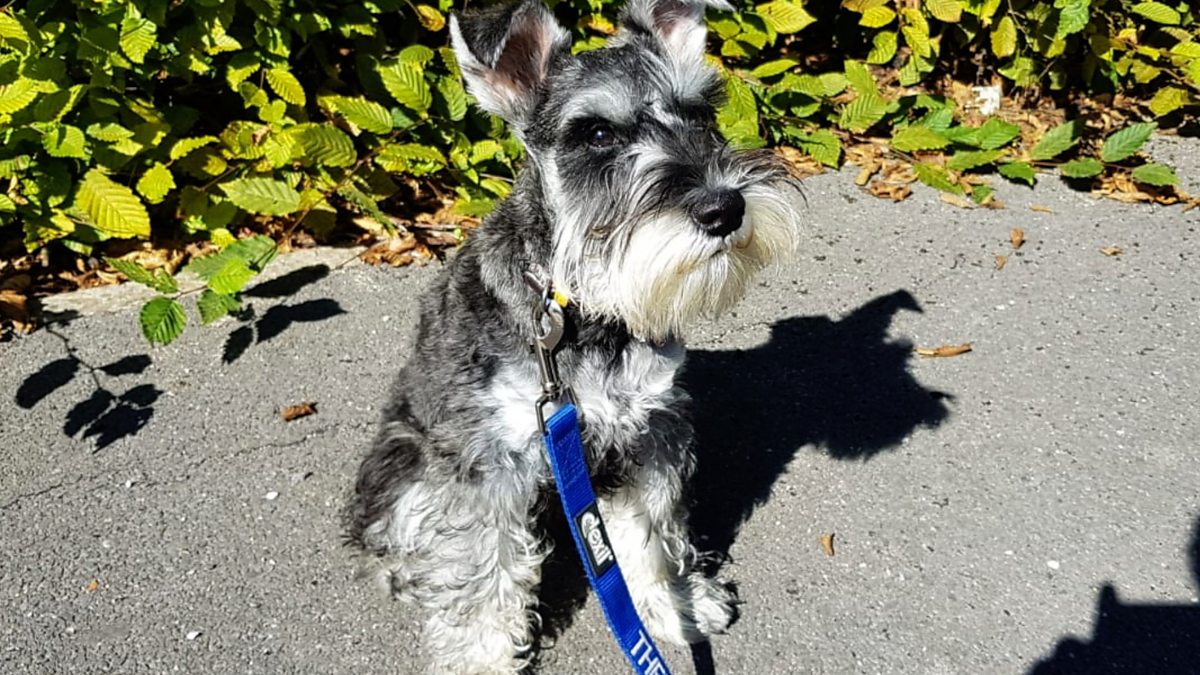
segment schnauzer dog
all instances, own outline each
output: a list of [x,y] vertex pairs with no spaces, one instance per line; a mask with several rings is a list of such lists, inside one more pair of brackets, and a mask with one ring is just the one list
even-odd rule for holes
[[[541,392],[538,365],[529,345],[538,329],[530,317],[542,299],[522,278],[531,271],[568,298],[565,341],[558,354],[558,372],[578,401],[589,468],[614,550],[639,612],[654,636],[680,645],[722,632],[734,617],[734,598],[725,585],[702,573],[688,531],[684,489],[694,466],[688,396],[677,384],[686,327],[697,318],[719,314],[738,300],[754,273],[795,248],[798,186],[772,152],[734,152],[719,134],[714,114],[724,88],[721,76],[705,59],[705,5],[699,0],[629,0],[616,34],[604,48],[572,55],[570,35],[537,0],[526,0],[451,19],[452,43],[463,77],[481,108],[506,120],[528,151],[512,192],[449,263],[424,298],[412,364],[401,370],[374,446],[361,466],[347,516],[350,539],[372,555],[394,593],[425,608],[424,639],[436,673],[513,673],[525,667],[533,644],[541,566],[549,551],[543,515],[558,503],[533,404]],[[706,0],[728,10],[725,0]]]

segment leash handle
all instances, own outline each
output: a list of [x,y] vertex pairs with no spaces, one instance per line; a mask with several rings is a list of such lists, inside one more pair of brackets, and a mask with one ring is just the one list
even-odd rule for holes
[[573,403],[567,401],[546,423],[545,439],[550,463],[570,529],[590,584],[595,592],[610,629],[635,672],[641,675],[671,675],[666,662],[646,630],[637,612],[604,527],[588,472],[579,426],[577,409]]

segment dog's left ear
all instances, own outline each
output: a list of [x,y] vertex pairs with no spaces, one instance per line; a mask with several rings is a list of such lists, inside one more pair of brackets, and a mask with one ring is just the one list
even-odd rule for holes
[[469,90],[483,109],[501,117],[518,128],[526,126],[536,103],[538,89],[547,77],[550,65],[557,53],[569,50],[570,36],[557,22],[547,8],[537,0],[523,0],[515,4],[498,6],[450,18],[450,32],[453,49]]
[[707,34],[704,16],[705,9],[709,7],[730,12],[735,8],[726,0],[630,0],[621,14],[620,23],[625,30],[636,33],[646,33],[656,36],[671,56],[682,61],[703,59]]

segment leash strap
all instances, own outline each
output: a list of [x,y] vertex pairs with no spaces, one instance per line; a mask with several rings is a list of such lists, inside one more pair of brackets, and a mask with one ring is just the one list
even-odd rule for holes
[[587,468],[575,405],[567,402],[546,422],[545,440],[550,462],[570,529],[591,586],[594,590],[609,626],[635,672],[641,675],[671,675],[666,662],[640,620],[603,525]]

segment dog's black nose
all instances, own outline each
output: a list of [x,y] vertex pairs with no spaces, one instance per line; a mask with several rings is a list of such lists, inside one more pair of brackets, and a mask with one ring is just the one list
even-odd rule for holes
[[691,215],[701,229],[706,233],[715,237],[722,237],[735,231],[741,226],[745,210],[745,200],[739,191],[731,189],[725,189],[709,193],[706,198],[693,207]]

